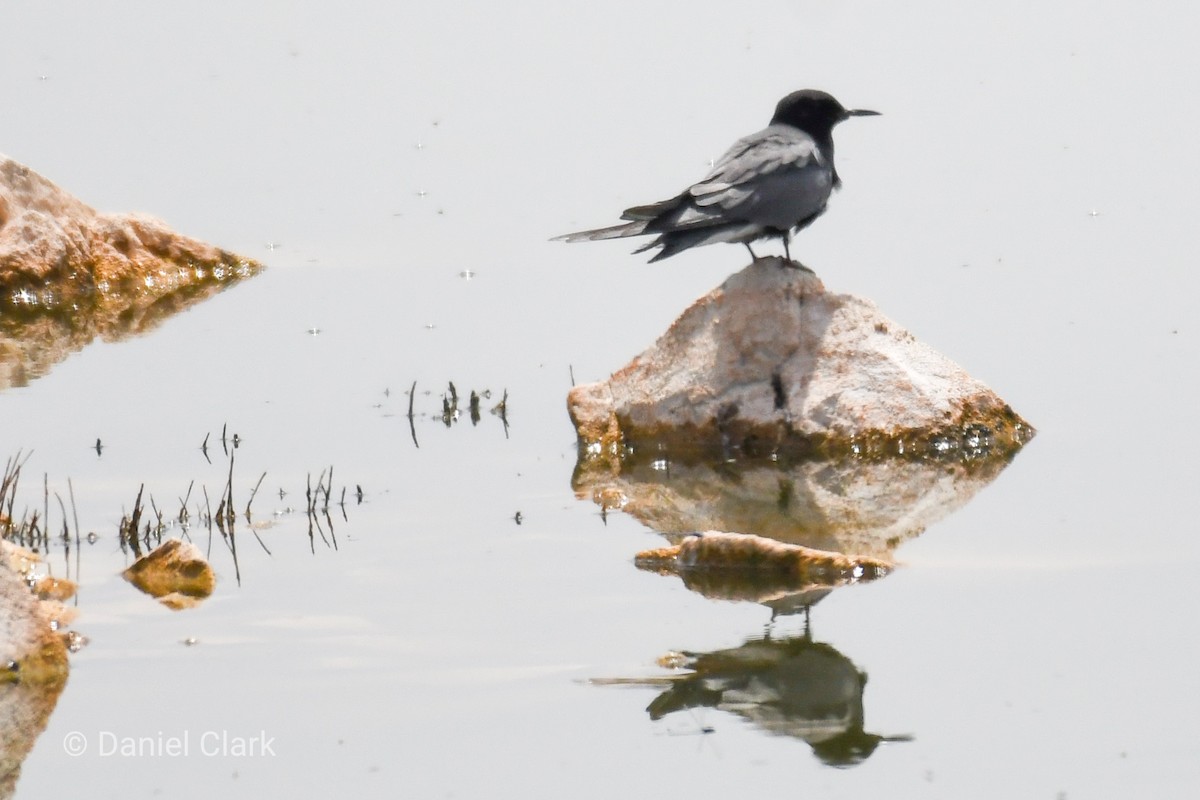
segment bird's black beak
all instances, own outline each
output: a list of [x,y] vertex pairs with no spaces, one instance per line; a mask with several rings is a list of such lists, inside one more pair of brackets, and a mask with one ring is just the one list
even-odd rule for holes
[[858,109],[846,110],[846,117],[863,116],[876,116],[881,115],[881,113],[873,110]]

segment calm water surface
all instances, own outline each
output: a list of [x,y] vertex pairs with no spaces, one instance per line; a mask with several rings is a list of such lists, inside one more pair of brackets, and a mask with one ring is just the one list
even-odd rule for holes
[[[583,4],[538,17],[481,4],[120,4],[15,2],[0,12],[9,40],[0,54],[5,99],[0,148],[103,211],[148,210],[183,232],[265,261],[269,270],[134,339],[92,344],[29,385],[0,392],[0,456],[31,449],[22,496],[40,505],[42,474],[55,492],[73,483],[82,529],[98,534],[76,564],[55,551],[54,572],[79,571],[79,629],[91,639],[19,779],[17,796],[239,796],[586,797],[742,794],[829,797],[1192,797],[1196,783],[1197,625],[1194,406],[1200,350],[1189,227],[1195,216],[1197,58],[1186,36],[1200,11],[1167,5],[1135,14],[1074,3],[972,9],[945,4]],[[728,142],[763,125],[779,96],[804,85],[829,89],[847,104],[885,112],[837,130],[843,191],[793,249],[833,290],[858,293],[990,385],[1040,432],[993,484],[897,551],[904,567],[883,581],[834,591],[804,617],[690,593],[679,580],[636,570],[632,555],[663,540],[639,522],[574,498],[575,442],[564,404],[571,382],[602,379],[650,343],[686,305],[745,264],[742,248],[709,247],[649,268],[622,243],[567,247],[548,236],[612,220],[623,207],[660,198],[700,176]],[[834,768],[825,749],[745,715],[702,706],[653,719],[647,709],[667,687],[594,685],[592,679],[655,678],[664,653],[753,650],[765,634],[796,649],[812,683],[864,674],[862,731],[883,740],[852,767]],[[238,567],[219,538],[210,545],[219,588],[200,608],[173,614],[126,585],[116,526],[143,483],[162,508],[177,508],[190,482],[218,494],[229,464],[211,448],[223,427],[239,436],[233,488],[243,503],[264,471],[254,516],[277,524],[238,539]],[[335,485],[365,493],[332,518],[336,542],[308,538],[304,484],[332,465]],[[439,419],[448,381],[462,392],[491,390],[478,425]],[[186,756],[104,753],[127,737],[190,742]],[[272,752],[240,756],[217,743],[258,737]],[[72,731],[90,742],[82,757],[64,752]],[[508,427],[487,411],[508,391]],[[413,380],[416,448],[405,418]]]

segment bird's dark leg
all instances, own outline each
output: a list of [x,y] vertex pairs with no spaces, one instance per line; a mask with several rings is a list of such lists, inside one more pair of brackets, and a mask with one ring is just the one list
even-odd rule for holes
[[744,242],[744,244],[747,248],[751,256],[753,261],[757,261],[758,258],[752,249],[748,242]]
[[784,245],[786,261],[784,266],[796,269],[804,270],[811,273],[813,271],[801,263],[791,259],[789,243],[790,237],[785,231],[781,236]]

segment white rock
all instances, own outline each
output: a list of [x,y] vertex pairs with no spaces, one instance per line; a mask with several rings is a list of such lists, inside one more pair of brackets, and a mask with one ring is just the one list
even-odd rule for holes
[[762,258],[727,279],[724,284],[691,306],[653,346],[603,383],[576,386],[567,401],[584,452],[613,454],[656,447],[672,452],[731,456],[802,455],[998,455],[1012,452],[1033,436],[1034,430],[985,385],[881,314],[872,302],[849,295],[829,294],[816,276],[776,258]]

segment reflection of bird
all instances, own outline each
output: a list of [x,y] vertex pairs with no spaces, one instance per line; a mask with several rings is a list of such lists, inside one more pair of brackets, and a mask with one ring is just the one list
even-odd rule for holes
[[909,741],[907,736],[882,736],[864,731],[863,694],[867,676],[831,645],[813,642],[807,635],[795,638],[751,640],[737,648],[706,653],[685,653],[672,664],[691,671],[668,679],[671,687],[654,698],[646,709],[653,721],[683,709],[713,707],[740,716],[770,734],[795,737],[806,741],[825,764],[842,767],[852,766],[867,760],[881,742]]
[[775,236],[781,239],[790,262],[789,240],[792,234],[805,227],[823,213],[832,190],[841,184],[834,165],[833,126],[852,116],[877,115],[874,111],[845,109],[833,96],[818,90],[801,90],[788,95],[779,102],[767,128],[738,140],[714,165],[707,177],[669,200],[627,209],[622,215],[625,224],[562,235],[555,240],[573,242],[658,234],[655,239],[634,252],[662,247],[650,261],[663,259],[691,247],[718,242],[743,243],[755,258],[750,242]]

